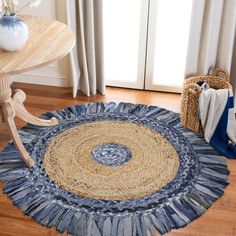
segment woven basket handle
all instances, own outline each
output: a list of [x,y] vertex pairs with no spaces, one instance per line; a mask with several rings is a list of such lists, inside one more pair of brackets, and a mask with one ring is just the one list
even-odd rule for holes
[[215,68],[215,69],[212,74],[214,76],[218,76],[223,78],[228,81],[230,81],[229,73],[223,69],[221,68]]
[[190,92],[194,94],[199,94],[202,90],[202,89],[199,85],[195,84],[189,84],[186,88],[186,90],[184,91]]

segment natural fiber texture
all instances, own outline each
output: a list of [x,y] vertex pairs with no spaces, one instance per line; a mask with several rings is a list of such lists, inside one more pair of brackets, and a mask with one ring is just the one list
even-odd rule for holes
[[[113,236],[147,236],[147,230],[154,236],[154,229],[163,234],[173,229],[183,227],[204,213],[216,199],[223,195],[224,189],[227,185],[228,173],[226,161],[215,152],[204,140],[203,135],[191,132],[183,127],[177,114],[158,107],[123,103],[116,104],[112,103],[93,103],[73,106],[62,110],[50,112],[41,117],[47,119],[54,116],[59,119],[59,124],[53,127],[41,127],[28,125],[19,131],[24,144],[30,155],[36,162],[35,168],[29,169],[22,160],[14,144],[11,141],[0,155],[0,180],[5,182],[4,191],[12,200],[14,205],[18,206],[25,214],[30,216],[42,225],[49,227],[55,226],[60,233],[66,231],[70,234],[78,236],[102,236],[106,235]],[[167,147],[167,153],[171,150],[169,142],[179,156],[179,168],[175,177],[163,187],[151,193],[141,197],[118,200],[110,200],[85,197],[67,190],[54,182],[46,173],[43,165],[45,153],[53,146],[54,141],[60,137],[65,138],[70,129],[74,132],[77,128],[92,124],[113,124],[117,122],[122,125],[126,123],[127,127],[138,127],[146,132],[150,132],[151,136],[156,133],[160,142],[164,142],[163,149]],[[135,164],[135,150],[132,150],[132,142],[136,140],[134,135],[130,139],[130,146],[126,143],[111,143],[110,139],[105,140],[109,143],[98,142],[93,146],[89,162],[108,171],[127,167]],[[157,155],[159,161],[163,162],[176,159],[171,157]],[[143,148],[141,142],[138,150],[153,151],[148,148]],[[151,170],[156,167],[154,162],[148,164]],[[100,189],[102,184],[99,180],[96,184]],[[55,160],[64,163],[56,155]],[[65,161],[69,167],[72,167],[69,162]],[[74,164],[73,155],[70,161]],[[161,173],[160,179],[166,173]],[[76,173],[67,173],[71,176]],[[140,180],[139,174],[135,177]],[[146,139],[150,138],[145,133]],[[128,181],[128,185],[133,184]],[[145,170],[142,174],[146,175]],[[165,138],[160,140],[161,136]]]
[[[232,88],[232,87],[229,81],[230,81],[229,75],[227,72],[222,69],[218,68],[216,68],[212,75],[200,76],[195,76],[184,80],[184,85],[183,92],[181,98],[181,105],[180,118],[183,125],[187,128],[193,131],[198,132],[202,132],[202,128],[199,116],[199,96],[201,92],[201,87],[196,83],[201,82],[207,82],[211,88],[218,89],[228,89]],[[220,74],[223,74],[223,77],[220,76]]]
[[[66,189],[84,197],[109,200],[118,200],[142,197],[156,191],[167,184],[176,176],[179,165],[179,157],[171,143],[159,134],[140,125],[117,121],[100,121],[79,126],[65,131],[59,135],[49,144],[45,154],[44,165],[46,172],[53,181]],[[91,152],[95,147],[105,143],[117,143],[127,147],[131,150],[132,158],[126,164],[112,168],[95,162],[91,157]]]

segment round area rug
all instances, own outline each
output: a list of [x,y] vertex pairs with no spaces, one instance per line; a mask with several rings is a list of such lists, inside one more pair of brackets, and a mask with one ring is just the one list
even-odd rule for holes
[[181,125],[178,114],[155,106],[125,103],[116,104],[112,103],[92,103],[73,106],[63,110],[50,112],[40,116],[45,119],[56,117],[59,121],[58,125],[51,127],[43,127],[28,125],[19,131],[20,135],[27,150],[36,163],[34,168],[28,169],[11,141],[0,155],[0,180],[5,182],[4,191],[25,214],[32,217],[41,224],[48,227],[55,226],[58,231],[80,236],[146,236],[148,231],[154,236],[157,230],[161,235],[173,229],[183,227],[204,213],[216,199],[223,195],[223,191],[226,186],[229,172],[225,160],[214,151],[204,140],[202,135],[190,132]]

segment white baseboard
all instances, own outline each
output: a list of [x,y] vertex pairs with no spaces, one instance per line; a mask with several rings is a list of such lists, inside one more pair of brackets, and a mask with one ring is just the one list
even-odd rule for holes
[[27,83],[31,84],[46,85],[51,86],[64,87],[68,87],[68,81],[65,79],[52,78],[48,78],[37,76],[31,77],[33,76],[25,75],[18,75],[17,78],[14,78],[14,76],[11,80],[11,84],[13,82]]
[[15,75],[11,77],[11,82],[18,82],[34,84],[46,85],[53,86],[64,87],[68,87],[68,80],[66,77],[64,60],[63,62],[62,60],[61,64],[58,62],[44,67],[40,69],[21,74]]

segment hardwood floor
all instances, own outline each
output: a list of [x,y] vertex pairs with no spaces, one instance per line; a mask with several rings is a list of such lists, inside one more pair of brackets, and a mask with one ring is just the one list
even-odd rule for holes
[[[108,88],[106,96],[97,95],[89,97],[79,94],[76,98],[72,98],[71,89],[63,88],[59,88],[44,86],[21,84],[17,83],[12,86],[13,89],[19,88],[24,90],[28,96],[25,104],[28,110],[33,114],[37,116],[44,112],[56,109],[60,109],[74,104],[97,101],[113,101],[117,102],[122,101],[137,103],[156,105],[175,111],[179,111],[180,101],[180,96],[177,94],[173,94],[132,90],[115,88]],[[187,226],[181,229],[175,230],[166,235],[171,236],[236,236],[236,161],[228,161],[228,166],[231,171],[229,181],[230,183],[225,192],[225,195],[221,198],[202,216]],[[12,205],[11,201],[6,196],[2,194],[2,184],[0,184],[0,236],[50,236],[63,235],[56,232],[55,229],[48,229],[41,226],[30,218],[23,215],[19,209]],[[8,132],[4,124],[0,124],[0,149],[2,150],[9,139]],[[16,118],[16,121],[18,128],[22,127],[25,123]]]

